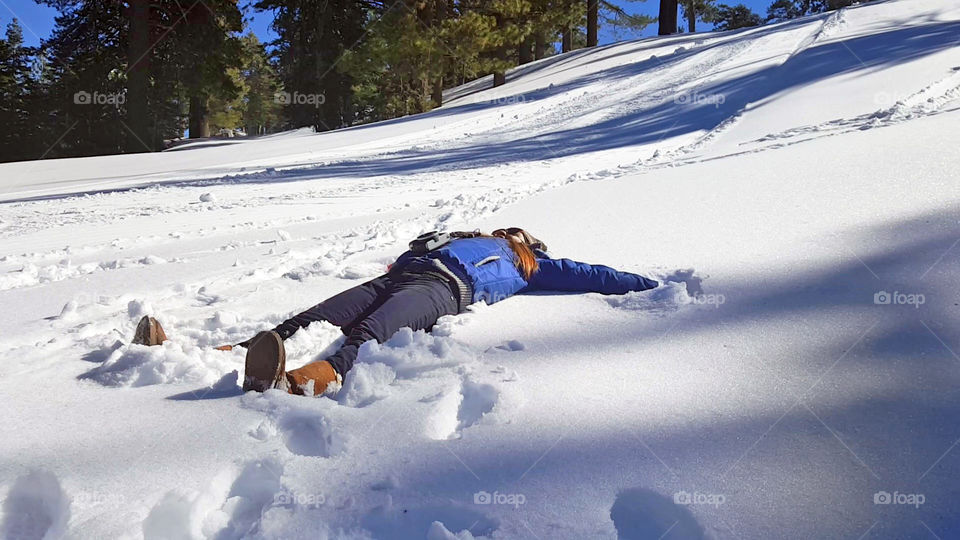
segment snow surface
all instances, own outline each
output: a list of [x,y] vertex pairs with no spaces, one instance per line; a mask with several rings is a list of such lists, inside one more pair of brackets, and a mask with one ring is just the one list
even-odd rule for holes
[[[960,7],[952,0],[883,1],[757,29],[637,40],[545,59],[512,72],[507,85],[492,90],[483,79],[448,92],[449,104],[427,114],[322,134],[299,131],[257,138],[186,144],[166,153],[0,164],[0,318],[3,433],[0,449],[0,534],[5,538],[927,538],[960,536],[960,292],[960,131]],[[547,242],[554,254],[647,274],[665,281],[660,290],[608,297],[593,294],[524,296],[443,319],[432,334],[402,330],[385,344],[366,344],[336,399],[240,392],[243,351],[221,352],[210,347],[239,341],[347,287],[379,274],[416,234],[434,228],[490,228],[522,224]],[[333,325],[316,324],[286,342],[292,368],[322,357],[343,338]],[[172,340],[155,349],[128,344],[140,315],[158,315]],[[874,303],[881,291],[893,294],[891,303]]]

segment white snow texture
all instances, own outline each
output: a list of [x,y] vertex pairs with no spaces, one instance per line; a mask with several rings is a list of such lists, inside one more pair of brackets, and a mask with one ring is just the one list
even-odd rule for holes
[[[554,56],[514,69],[500,88],[487,77],[447,91],[445,106],[428,113],[326,134],[301,130],[262,137],[191,143],[162,153],[0,164],[0,404],[6,424],[0,447],[0,538],[176,538],[577,539],[960,538],[960,399],[960,181],[960,5],[952,0],[886,0],[758,28],[641,39]],[[366,343],[338,396],[312,399],[274,391],[242,394],[244,350],[218,351],[385,270],[412,237],[431,229],[489,230],[522,225],[547,242],[553,255],[641,273],[662,281],[657,290],[614,296],[587,294],[527,294],[441,320],[430,334],[403,329],[384,344]],[[286,341],[288,369],[323,358],[344,340],[337,326],[317,322]],[[156,348],[129,344],[138,319],[147,313],[161,319],[170,341]]]

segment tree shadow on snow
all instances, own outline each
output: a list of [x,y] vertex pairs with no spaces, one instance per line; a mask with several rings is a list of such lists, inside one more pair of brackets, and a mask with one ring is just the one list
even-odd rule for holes
[[[265,184],[327,178],[358,178],[385,175],[415,174],[434,171],[458,171],[519,162],[531,162],[658,142],[673,137],[710,130],[747,105],[759,106],[792,88],[805,86],[829,77],[844,74],[867,74],[954,47],[960,31],[960,22],[928,21],[921,25],[907,26],[869,35],[856,35],[837,41],[813,45],[796,53],[783,63],[738,77],[696,85],[697,79],[689,82],[699,95],[724,95],[723,108],[696,99],[682,106],[667,98],[652,107],[637,109],[584,126],[494,142],[484,142],[440,150],[403,150],[372,159],[343,161],[316,166],[212,180],[192,180],[167,184],[200,186],[230,183]],[[779,25],[775,28],[746,31],[726,40],[628,64],[576,78],[564,84],[503,98],[536,101],[598,83],[612,82],[671,67],[701,52],[712,49],[732,48],[733,55],[740,41],[754,38],[757,34],[785,28]],[[498,106],[498,99],[491,102],[457,105],[414,116],[346,129],[353,130],[447,116]],[[64,197],[53,195],[18,199],[11,202]],[[678,45],[703,37],[693,35],[677,41]],[[222,175],[237,174],[236,170],[222,168]],[[117,191],[142,188],[146,185],[122,188]],[[598,111],[588,110],[583,114],[592,114]]]
[[[669,138],[712,129],[728,118],[731,113],[748,105],[757,106],[792,88],[809,85],[828,77],[850,73],[864,74],[894,66],[953,47],[960,32],[960,22],[937,22],[918,26],[906,27],[871,35],[849,37],[837,42],[814,45],[796,54],[780,65],[769,67],[747,75],[697,86],[696,90],[699,95],[724,95],[724,107],[702,102],[680,106],[671,98],[653,107],[633,111],[586,126],[550,132],[492,143],[482,143],[444,150],[404,150],[377,159],[331,164],[281,173],[268,181],[281,181],[333,177],[362,177],[382,175],[413,174],[429,171],[474,169],[502,163],[527,162],[589,153],[630,146],[653,143]],[[533,101],[602,81],[614,81],[635,76],[656,68],[663,68],[700,52],[703,48],[689,50],[664,58],[649,59],[579,78],[566,84],[521,95],[525,101]],[[735,46],[729,42],[722,42],[709,47]]]
[[704,539],[704,531],[688,508],[682,506],[654,491],[640,488],[634,488],[620,492],[610,512],[610,516],[616,528],[618,540],[642,540],[672,538],[691,540]]
[[[504,428],[499,437],[468,437],[446,443],[453,458],[440,451],[427,463],[410,463],[393,501],[401,504],[406,492],[450,500],[468,500],[472,492],[495,486],[502,493],[523,493],[532,486],[553,486],[546,501],[527,491],[527,503],[515,511],[489,507],[490,515],[509,523],[557,523],[553,517],[563,506],[609,496],[611,524],[621,538],[659,538],[675,521],[677,525],[666,537],[687,538],[718,532],[733,537],[921,537],[931,531],[943,538],[960,535],[960,514],[956,510],[955,478],[960,477],[960,455],[957,450],[960,391],[960,296],[955,283],[960,270],[960,208],[947,208],[873,227],[839,232],[844,250],[836,262],[813,270],[791,269],[776,280],[730,280],[720,292],[703,283],[704,293],[722,292],[731,300],[720,308],[680,310],[668,318],[637,317],[638,330],[631,341],[622,328],[596,327],[572,341],[564,328],[543,328],[543,342],[563,341],[567,355],[602,360],[604,350],[625,347],[644,350],[638,361],[655,362],[658,336],[668,332],[693,339],[709,331],[796,324],[816,313],[837,324],[809,330],[816,342],[795,337],[777,344],[773,357],[748,348],[722,357],[729,363],[711,368],[699,363],[688,385],[711,377],[712,369],[744,374],[731,388],[710,386],[712,395],[695,398],[697,392],[674,380],[638,379],[636,400],[622,399],[624,406],[636,408],[636,422],[616,426],[595,417],[589,400],[603,400],[606,390],[561,389],[576,406],[558,441],[554,429],[540,435],[534,426]],[[652,422],[645,419],[645,385],[661,383],[690,396],[672,418],[659,411]],[[919,308],[875,303],[874,295],[881,290],[923,293],[927,302]],[[673,505],[675,493],[696,490],[725,497],[721,505]],[[923,494],[926,502],[918,506],[876,503],[878,493]],[[572,534],[571,530],[533,530],[539,536]],[[728,414],[733,402],[743,413]],[[751,374],[760,375],[753,393]]]
[[218,381],[212,385],[194,390],[176,394],[167,397],[168,400],[190,401],[233,398],[244,394],[238,383],[238,372],[235,370],[225,375]]

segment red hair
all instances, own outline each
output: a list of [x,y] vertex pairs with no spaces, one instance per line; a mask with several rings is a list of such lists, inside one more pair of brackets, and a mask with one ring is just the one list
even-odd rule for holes
[[536,256],[530,247],[526,243],[515,240],[511,235],[506,238],[511,249],[515,253],[515,258],[514,262],[526,280],[529,280],[533,273],[538,270],[538,265]]
[[[488,238],[499,238],[507,241],[509,246],[515,255],[514,259],[514,263],[525,279],[529,280],[533,273],[537,271],[539,267],[536,256],[531,247],[524,241],[516,241],[513,235],[507,235],[504,237],[487,234],[479,234],[473,233],[477,236]],[[525,240],[528,234],[523,234]]]

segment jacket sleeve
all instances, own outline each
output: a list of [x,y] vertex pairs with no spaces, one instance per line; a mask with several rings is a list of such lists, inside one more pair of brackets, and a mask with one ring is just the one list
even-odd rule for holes
[[604,265],[592,265],[567,259],[538,259],[539,268],[528,281],[528,286],[520,292],[546,291],[593,292],[605,294],[624,294],[628,292],[648,290],[659,286],[658,282],[636,274],[621,272]]
[[402,254],[392,263],[388,264],[388,272],[399,271],[411,261],[411,260],[417,256],[413,252],[408,250]]

